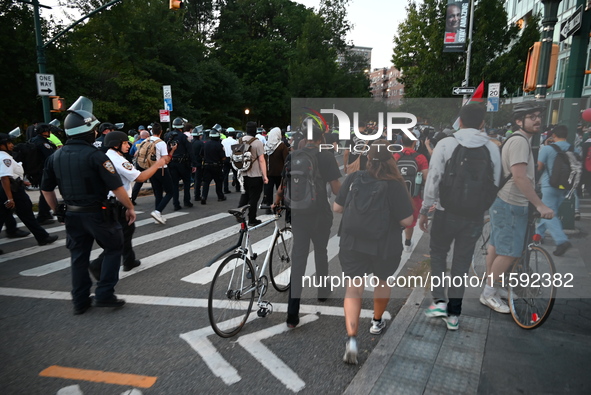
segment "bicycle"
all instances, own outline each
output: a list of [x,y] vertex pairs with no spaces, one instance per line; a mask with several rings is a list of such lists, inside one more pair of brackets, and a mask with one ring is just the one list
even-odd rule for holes
[[[250,315],[256,294],[259,317],[265,317],[272,313],[273,307],[269,301],[263,299],[269,287],[269,279],[265,274],[268,265],[270,278],[273,286],[278,292],[286,292],[290,286],[291,254],[293,243],[293,238],[291,227],[287,222],[283,227],[279,226],[281,210],[275,210],[274,217],[253,227],[248,227],[245,216],[248,205],[238,208],[227,211],[234,216],[241,226],[237,243],[218,254],[207,264],[208,268],[221,257],[233,251],[233,253],[226,257],[219,266],[212,280],[208,300],[208,314],[211,326],[216,334],[225,338],[236,335],[242,328]],[[263,265],[260,269],[258,265],[253,266],[253,262],[257,259],[257,255],[252,249],[250,238],[250,231],[263,227],[273,222],[275,226]],[[260,206],[261,209],[269,209],[270,207]]]
[[540,214],[530,205],[526,234],[522,256],[514,263],[505,283],[508,285],[508,300],[511,314],[514,320],[523,329],[536,329],[546,321],[552,310],[556,296],[555,281],[554,282],[556,272],[553,260],[547,251],[540,247],[542,236],[535,233],[535,222]]
[[488,244],[490,237],[491,226],[490,221],[490,217],[487,215],[484,220],[483,227],[481,234],[478,239],[475,246],[474,251],[473,257],[471,263],[471,268],[474,273],[477,277],[483,279],[486,275],[487,268],[486,265],[486,257],[488,254]]

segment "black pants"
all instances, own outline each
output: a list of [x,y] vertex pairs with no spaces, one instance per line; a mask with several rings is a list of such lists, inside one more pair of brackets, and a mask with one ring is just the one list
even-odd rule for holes
[[[16,214],[23,223],[30,231],[38,242],[43,241],[49,237],[49,235],[45,229],[40,226],[32,210],[32,203],[28,195],[25,191],[24,186],[20,186],[17,190],[12,192],[13,198],[15,205],[14,209]],[[6,208],[6,207],[3,203],[8,199],[2,187],[0,190],[0,223],[7,225],[7,234],[16,231],[16,223],[12,215],[12,211]]]
[[190,189],[192,176],[190,164],[187,162],[181,162],[171,161],[168,166],[169,166],[172,179],[173,187],[173,204],[175,208],[180,208],[179,192],[179,188],[180,180],[184,181],[183,182],[184,198],[183,200],[186,206],[191,204],[191,194]]
[[40,190],[40,195],[38,205],[38,212],[37,219],[40,221],[47,219],[52,219],[53,217],[50,211],[50,208],[42,192]]
[[[168,168],[165,168],[157,170],[150,180],[152,185],[153,190],[155,199],[155,210],[156,210],[162,213],[166,206],[173,197],[173,188],[172,179],[169,172]],[[166,194],[163,198],[163,191]],[[178,187],[177,190],[178,193]]]
[[229,174],[232,169],[231,160],[230,158],[225,158],[223,165],[223,190],[225,193],[229,191]]
[[[291,222],[293,237],[291,281],[288,304],[288,315],[296,315],[299,313],[302,288],[302,278],[305,274],[307,259],[309,252],[310,242],[314,243],[314,259],[316,270],[316,276],[321,278],[328,275],[328,257],[327,246],[330,234],[330,229],[332,225],[332,216],[330,212],[322,214],[301,214],[292,212]],[[319,297],[327,297],[326,293],[326,289],[319,289]]]
[[262,176],[260,177],[252,177],[244,176],[244,186],[245,192],[241,195],[238,207],[241,207],[247,204],[250,205],[248,217],[250,222],[256,220],[258,203],[262,193],[264,184]]
[[[449,275],[452,281],[452,285],[448,290],[448,315],[461,315],[462,300],[465,289],[463,276],[468,272],[477,239],[481,235],[484,218],[472,219],[459,216],[436,209],[430,233],[431,276],[438,277],[443,280],[446,270],[448,253],[452,243],[455,239],[451,271]],[[440,286],[433,288],[432,294],[434,301],[445,301],[445,284],[440,280]],[[456,280],[460,286],[453,286],[453,279],[461,276],[463,281]]]
[[201,166],[197,166],[196,169],[195,173],[193,174],[194,180],[194,193],[195,199],[196,201],[201,200],[201,195],[203,180],[203,167]]
[[274,201],[274,190],[279,188],[281,181],[281,176],[268,176],[268,180],[269,180],[268,184],[264,184],[264,190],[263,203],[266,205],[271,205]]
[[202,200],[207,200],[210,184],[212,180],[215,182],[216,193],[219,199],[223,199],[224,195],[222,190],[223,166],[220,164],[203,164],[203,187],[201,197]]
[[[123,242],[122,257],[124,266],[132,266],[136,258],[136,256],[132,246],[132,240],[135,230],[135,222],[129,225],[123,214],[118,221],[121,226],[123,235]],[[102,264],[105,254],[104,250],[97,258],[90,263],[90,265],[95,267],[102,268]]]

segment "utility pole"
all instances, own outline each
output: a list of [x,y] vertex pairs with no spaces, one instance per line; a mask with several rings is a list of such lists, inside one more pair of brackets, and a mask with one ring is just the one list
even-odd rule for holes
[[[475,0],[470,0],[470,17],[468,35],[468,46],[466,52],[466,62],[465,77],[463,82],[462,87],[466,87],[469,86],[470,68],[471,59],[472,39],[473,33],[474,11],[474,4]],[[470,97],[470,95],[463,95],[463,103],[466,104]]]

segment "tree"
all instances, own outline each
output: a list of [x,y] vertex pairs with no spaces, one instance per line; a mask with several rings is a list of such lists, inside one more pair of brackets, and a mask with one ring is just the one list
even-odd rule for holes
[[[445,25],[445,3],[437,0],[426,0],[418,6],[413,0],[409,0],[407,8],[407,19],[399,25],[397,34],[394,38],[393,64],[403,72],[403,77],[399,79],[405,86],[405,97],[448,97],[452,96],[451,87],[460,86],[464,78],[466,59],[465,53],[443,53],[443,41]],[[469,85],[477,85],[481,80],[501,82],[510,92],[516,90],[518,80],[522,80],[524,63],[527,52],[521,52],[540,37],[536,32],[537,21],[534,17],[520,36],[518,26],[508,26],[507,14],[501,0],[480,0],[475,7],[471,68]]]

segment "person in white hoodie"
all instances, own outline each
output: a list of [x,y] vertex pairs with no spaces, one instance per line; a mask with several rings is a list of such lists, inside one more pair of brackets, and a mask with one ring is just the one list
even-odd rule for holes
[[462,281],[469,268],[476,242],[481,233],[484,220],[484,209],[480,214],[451,212],[448,205],[447,212],[442,206],[440,200],[440,185],[446,170],[446,165],[459,145],[468,148],[486,147],[490,157],[494,181],[490,181],[492,190],[490,204],[494,199],[500,181],[501,165],[499,149],[481,129],[483,127],[486,108],[478,103],[471,103],[460,109],[460,129],[451,137],[441,140],[434,149],[430,164],[424,192],[424,198],[420,212],[419,225],[422,230],[427,232],[428,219],[427,215],[432,206],[436,207],[431,226],[430,248],[432,281],[439,280],[439,286],[434,286],[432,292],[433,302],[425,312],[428,317],[441,317],[446,321],[448,330],[457,330],[459,326],[459,319],[465,287],[463,282],[458,287],[459,279],[450,285],[447,299],[442,274],[446,272],[447,255],[453,241],[455,241],[450,278],[462,277]]

